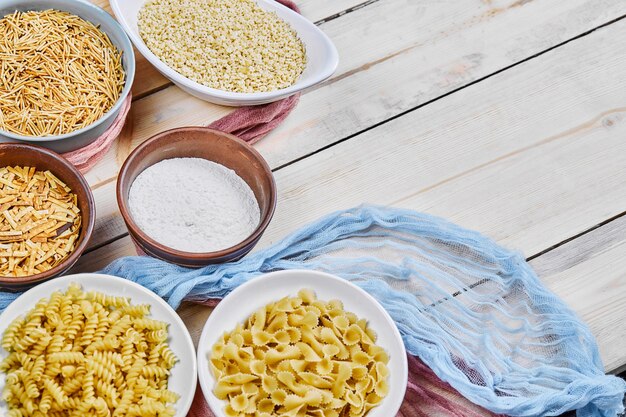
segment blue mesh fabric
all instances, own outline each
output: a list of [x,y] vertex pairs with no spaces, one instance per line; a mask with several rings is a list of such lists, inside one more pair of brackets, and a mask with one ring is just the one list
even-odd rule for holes
[[[466,230],[439,218],[406,210],[366,206],[331,214],[303,228],[270,247],[252,254],[237,263],[210,266],[197,270],[189,270],[146,257],[131,257],[117,260],[102,272],[123,277],[146,286],[167,300],[175,309],[183,300],[196,301],[223,297],[244,282],[266,272],[285,269],[312,269],[336,274],[364,288],[384,306],[396,322],[409,352],[420,357],[443,380],[449,383],[471,401],[493,412],[517,416],[550,416],[576,409],[579,417],[601,416],[614,417],[623,409],[622,401],[626,388],[624,380],[604,374],[596,343],[590,331],[561,300],[545,288],[521,255],[503,248],[478,233]],[[1,293],[0,308],[6,306],[15,295]]]

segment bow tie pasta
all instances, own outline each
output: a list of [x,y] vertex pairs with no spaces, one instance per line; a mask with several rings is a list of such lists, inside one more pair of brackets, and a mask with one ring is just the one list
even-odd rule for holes
[[49,299],[42,299],[25,317],[16,319],[6,330],[2,339],[2,346],[9,354],[0,365],[0,370],[6,374],[6,384],[2,396],[9,406],[8,417],[79,416],[115,417],[135,416],[174,417],[175,411],[171,404],[178,400],[178,395],[167,389],[169,373],[177,360],[167,343],[168,332],[166,323],[147,318],[150,312],[150,305],[130,305],[129,299],[92,292],[84,293],[78,285],[72,284],[66,293],[53,292]]
[[376,336],[365,320],[345,311],[341,302],[336,300],[325,302],[318,300],[311,290],[301,290],[295,298],[284,298],[260,309],[230,333],[224,334],[213,347],[210,356],[210,367],[217,381],[213,391],[217,398],[228,401],[224,412],[230,417],[253,415],[263,417],[283,416],[288,417],[362,417],[381,402],[388,392],[388,356],[385,350],[375,344]]

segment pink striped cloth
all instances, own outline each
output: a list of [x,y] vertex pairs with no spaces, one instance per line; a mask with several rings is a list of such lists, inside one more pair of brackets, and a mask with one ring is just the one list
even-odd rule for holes
[[210,124],[208,127],[228,133],[232,134],[251,144],[254,144],[280,125],[296,106],[299,103],[300,93],[276,102],[258,106],[244,107],[239,108],[226,116]]
[[[463,397],[448,384],[439,379],[421,360],[408,354],[409,372],[408,385],[404,401],[399,412],[395,417],[505,417],[494,414],[480,407],[473,404]],[[191,408],[187,417],[215,417],[205,401],[199,385]]]
[[83,173],[88,171],[101,160],[111,147],[114,141],[120,134],[125,124],[132,102],[132,94],[129,93],[121,107],[118,115],[110,127],[99,137],[93,142],[85,147],[69,152],[62,154],[65,158]]

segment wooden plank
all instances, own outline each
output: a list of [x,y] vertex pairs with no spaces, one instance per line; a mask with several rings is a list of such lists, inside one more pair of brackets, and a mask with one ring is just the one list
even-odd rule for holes
[[[262,243],[270,244],[303,224],[333,210],[357,205],[364,202],[412,208],[443,216],[472,229],[480,230],[506,245],[522,250],[529,255],[535,254],[623,211],[626,204],[626,156],[626,104],[620,92],[626,85],[621,69],[626,63],[626,54],[616,54],[613,48],[599,46],[626,34],[626,20],[542,58],[468,89],[285,168],[276,173],[280,199],[276,215]],[[600,76],[607,84],[597,84]]]
[[[371,3],[380,0],[306,0],[296,0],[296,3],[300,9],[303,16],[314,22],[320,21],[332,16],[339,14],[357,7],[361,5],[365,6]],[[111,13],[111,10],[109,0],[89,0],[93,3]]]
[[[482,231],[505,245],[533,255],[622,212],[626,204],[626,141],[626,109],[621,92],[626,86],[622,71],[626,61],[626,48],[615,48],[615,41],[626,39],[626,21],[621,21],[505,72],[278,171],[279,202],[276,216],[258,247],[267,246],[305,223],[332,211],[366,202],[412,208],[445,217],[466,227]],[[128,237],[82,257],[75,271],[97,270],[119,256],[135,254]],[[614,357],[604,357],[606,364],[617,363]]]
[[190,333],[195,347],[198,348],[198,344],[204,325],[213,310],[212,308],[190,303],[183,303],[183,304],[177,311],[177,312],[185,324]]
[[[539,51],[602,22],[617,13],[616,3],[604,1],[597,4],[595,8],[584,7],[583,2],[537,2],[521,7],[512,7],[466,29],[445,36],[436,34],[452,31],[452,20],[476,20],[475,14],[484,15],[484,5],[478,1],[474,9],[465,2],[445,3],[447,10],[431,7],[421,19],[422,29],[416,36],[422,46],[372,66],[361,65],[364,58],[356,53],[343,58],[345,68],[349,67],[349,60],[363,70],[306,94],[292,116],[280,128],[258,144],[257,148],[274,168],[377,123],[509,64],[528,53]],[[110,184],[120,165],[132,148],[159,131],[178,126],[203,124],[229,113],[229,109],[202,102],[175,88],[168,88],[135,103],[133,110],[135,122],[131,132],[120,139],[103,161],[86,176],[100,199],[114,200],[114,188]],[[407,29],[394,24],[398,9],[388,5],[394,2],[379,2],[328,23],[325,28],[337,41],[341,51],[353,49],[354,39],[367,38],[360,22],[375,19],[380,15],[390,17],[385,20],[387,27],[376,29],[392,35],[381,43],[379,54],[391,54],[398,48],[405,48],[410,42],[401,36]],[[116,226],[103,229],[98,227],[94,237],[94,245],[115,238],[106,231],[124,229],[119,217]],[[114,204],[106,203],[115,212],[100,212],[107,218],[114,218],[117,211]],[[408,5],[415,14],[420,15],[417,1]],[[471,56],[482,56],[477,65],[470,65]],[[421,69],[417,75],[406,69],[415,67],[418,62]],[[555,22],[564,28],[553,34]],[[407,20],[401,23],[414,28],[414,22]],[[448,20],[446,12],[454,16]]]
[[[480,0],[438,2],[430,4],[408,0],[378,2],[325,24],[323,30],[335,41],[340,53],[340,67],[336,76],[322,87],[307,93],[296,110],[279,129],[258,145],[272,166],[279,166],[399,114],[600,25],[624,13],[623,3],[619,0],[571,0],[567,2],[537,0],[520,5],[516,0],[499,1],[495,7]],[[171,87],[135,104],[135,112],[149,117],[137,117],[133,145],[138,144],[157,132],[180,126],[207,124],[231,111],[190,97],[175,87]],[[93,172],[92,177],[108,178],[117,171],[115,146],[108,157]],[[368,48],[355,48],[356,41]]]
[[[555,43],[597,24],[616,12],[611,2],[597,4],[598,10],[592,17],[586,8],[574,1],[558,3],[562,9],[554,10],[557,3],[549,2],[540,6],[547,9],[538,14],[547,18],[531,19],[538,27],[516,24],[529,19],[529,13],[522,7],[512,8],[483,23],[452,36],[423,41],[424,46],[325,86],[307,94],[294,113],[281,128],[256,146],[274,168],[394,115],[421,102],[435,97],[511,62],[509,54],[517,59],[522,56],[521,50],[530,53],[529,44],[535,48],[548,47]],[[133,147],[160,131],[177,126],[204,124],[228,113],[231,109],[202,102],[186,94],[177,88],[168,88],[135,103],[133,110],[134,120],[104,161],[86,176],[95,189],[96,196],[107,209],[99,212],[108,221],[99,223],[92,244],[98,245],[115,237],[108,232],[125,230],[114,203],[114,188],[111,183],[120,165]],[[379,15],[394,15],[393,8],[388,8],[392,2],[380,2],[328,23],[327,30],[343,41],[337,43],[341,50],[351,49],[352,39],[366,36],[360,29],[359,22],[372,20]],[[510,40],[482,46],[482,63],[475,68],[463,67],[467,50],[470,56],[476,55],[471,48],[478,38],[484,38],[484,31],[503,34],[511,33]],[[547,21],[559,21],[559,15],[572,20],[564,26],[568,29],[557,37],[552,36]],[[431,12],[433,21],[424,34],[435,33],[451,26],[450,22],[437,26],[443,18],[443,9],[439,13]],[[382,45],[391,45],[402,30],[396,32],[393,17],[386,20],[387,28],[378,27],[383,32],[393,31],[392,36]],[[424,67],[431,68],[418,77],[407,71],[419,58],[424,62]],[[461,9],[455,13],[451,3],[447,10],[455,16],[466,12],[465,20],[471,20],[474,10],[456,2]],[[528,38],[533,31],[540,33],[552,44],[531,43]],[[449,69],[459,65],[467,70],[451,76]],[[519,27],[525,34],[505,30],[506,26]],[[364,62],[357,53],[351,60]],[[451,52],[442,58],[441,48]],[[474,41],[461,41],[464,34]],[[391,48],[405,47],[409,41],[403,40],[404,44]],[[410,3],[417,14],[417,3]],[[117,222],[112,226],[109,220]],[[357,31],[348,36],[349,31]],[[406,20],[405,25],[413,24]]]
[[[289,119],[272,134],[258,144],[257,149],[268,158],[272,166],[281,166],[330,145],[341,138],[347,138],[354,134],[426,103],[549,48],[626,13],[623,2],[605,1],[579,1],[557,2],[539,0],[529,1],[451,1],[428,3],[408,1],[410,3],[393,10],[380,8],[379,13],[391,15],[406,12],[419,16],[418,21],[410,21],[397,32],[386,28],[395,35],[381,44],[379,54],[360,61],[345,72],[340,72],[322,88],[307,94]],[[326,28],[336,40],[335,30],[341,33],[349,30],[347,19],[329,24]],[[376,32],[365,31],[354,36],[370,45]],[[344,50],[352,48],[347,41],[340,44],[340,56],[347,61]],[[405,36],[413,39],[399,44],[394,40]],[[370,8],[361,12],[376,15],[376,9]],[[393,17],[388,22],[390,28],[395,22]],[[387,49],[381,45],[395,45]],[[412,6],[418,10],[409,11]]]
[[[290,182],[305,190],[316,185],[310,179],[335,184],[333,191],[346,199],[339,207],[362,202],[364,197],[361,188],[354,193],[342,191],[344,176],[335,182],[330,178],[318,178],[330,175],[318,165],[336,166],[334,152],[345,154],[343,164],[348,164],[358,155],[360,160],[367,155],[375,160],[391,161],[396,155],[396,148],[384,145],[380,137],[393,138],[395,146],[405,146],[426,158],[422,168],[413,171],[419,176],[414,184],[406,184],[395,190],[396,198],[371,198],[382,203],[398,202],[411,207],[413,200],[425,198],[421,193],[407,198],[422,184],[426,190],[438,183],[446,186],[450,174],[461,175],[463,166],[472,173],[471,163],[488,164],[491,158],[500,158],[510,153],[520,153],[522,159],[532,154],[533,146],[558,142],[577,132],[610,130],[608,124],[613,123],[612,118],[620,118],[619,107],[624,105],[616,91],[597,87],[597,78],[614,76],[617,85],[623,81],[615,61],[623,63],[625,58],[610,46],[623,40],[601,39],[603,46],[597,47],[596,40],[615,28],[623,28],[624,22],[618,23],[549,53],[544,56],[460,92],[411,114],[412,121],[385,125],[298,166],[297,173],[277,174],[278,179],[295,176]],[[105,209],[98,207],[100,215],[106,218],[107,228],[98,227],[92,243],[97,245],[116,237],[108,231],[120,231],[125,229],[116,210],[114,184],[110,181],[95,190],[96,198]],[[317,212],[312,209],[306,217],[296,216],[286,223],[277,222],[281,228],[274,236],[281,236],[305,220],[317,217]],[[531,253],[535,253],[545,248],[541,239],[521,246]],[[524,218],[534,213],[522,213],[520,232],[532,237],[535,231],[530,227],[526,228]],[[373,180],[363,173],[369,165],[364,165],[355,175],[357,184]],[[411,153],[397,156],[403,159],[407,170],[414,164]],[[598,207],[603,213],[597,221],[612,216],[609,207]],[[284,206],[292,199],[289,189],[292,185],[285,185]],[[526,182],[522,185],[527,188],[544,186],[540,178],[537,182]],[[513,231],[504,230],[494,231],[496,238],[504,237]],[[567,238],[568,229],[564,229],[563,235],[553,237],[557,242]],[[456,146],[468,153],[453,157]],[[262,149],[266,157],[278,153],[279,149],[273,151]],[[381,172],[396,170],[398,164],[393,163]],[[390,195],[385,184],[379,184],[380,191]],[[443,143],[444,135],[459,135]],[[573,220],[582,215],[572,208]],[[475,227],[482,230],[489,225],[475,223]],[[514,101],[506,102],[500,97],[514,97]],[[449,116],[459,114],[459,121],[455,122]],[[520,223],[501,220],[512,227]],[[613,182],[617,180],[612,173],[606,172]],[[584,200],[583,193],[574,193],[580,200]],[[561,175],[557,182],[568,182]],[[609,152],[605,146],[595,150]],[[139,118],[144,120],[150,116],[142,114]],[[583,228],[590,223],[582,219]],[[527,72],[527,68],[533,69],[531,76]],[[467,103],[477,104],[467,109]],[[559,222],[559,217],[555,216],[552,221]],[[484,94],[476,93],[484,87]],[[185,100],[179,106],[186,108]],[[374,190],[365,195],[372,196]],[[320,195],[314,191],[311,196]],[[156,99],[157,94],[148,99]]]
[[[349,10],[362,4],[366,5],[370,2],[363,0],[298,0],[297,3],[301,9],[301,13],[310,20],[316,22]],[[135,98],[141,98],[166,86],[172,83],[164,77],[135,49],[136,61],[136,76],[133,88],[133,94]],[[89,0],[92,2],[112,14],[111,8],[108,0]]]
[[623,216],[529,262],[547,286],[568,303],[589,326],[599,343],[600,352],[607,372],[618,373],[626,369],[626,351],[624,343],[626,336],[626,216]]

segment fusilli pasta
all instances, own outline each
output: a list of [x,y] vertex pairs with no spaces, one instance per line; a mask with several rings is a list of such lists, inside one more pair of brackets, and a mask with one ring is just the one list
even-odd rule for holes
[[82,416],[113,417],[134,415],[160,417],[175,416],[173,405],[179,396],[166,388],[169,374],[177,359],[167,344],[168,332],[166,323],[147,318],[150,312],[150,305],[131,306],[129,299],[92,292],[84,293],[78,285],[72,284],[65,293],[55,292],[47,299],[41,300],[25,317],[16,319],[4,332],[1,345],[9,354],[0,364],[0,371],[7,374],[3,397],[8,404],[10,417],[61,417]]

